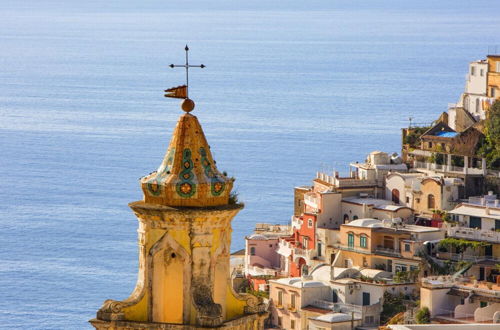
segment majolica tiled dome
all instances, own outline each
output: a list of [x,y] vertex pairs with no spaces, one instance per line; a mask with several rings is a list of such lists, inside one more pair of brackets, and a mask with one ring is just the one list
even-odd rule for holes
[[172,206],[202,207],[224,205],[228,204],[229,196],[234,181],[220,173],[217,169],[201,126],[197,117],[185,112],[179,119],[163,161],[158,170],[141,179],[141,184],[144,195],[144,202]]

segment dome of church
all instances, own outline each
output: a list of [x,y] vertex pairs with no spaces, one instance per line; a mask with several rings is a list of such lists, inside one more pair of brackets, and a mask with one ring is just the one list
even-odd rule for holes
[[233,183],[233,179],[227,177],[218,171],[212,156],[209,146],[197,117],[185,112],[179,119],[165,156],[157,171],[141,178],[141,185],[146,203],[177,207],[205,207],[225,205],[229,203],[229,198]]

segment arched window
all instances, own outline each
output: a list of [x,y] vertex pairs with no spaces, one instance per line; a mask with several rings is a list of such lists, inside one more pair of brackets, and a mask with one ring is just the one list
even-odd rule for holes
[[398,189],[393,189],[392,192],[392,198],[391,198],[394,203],[399,204],[400,202],[400,197],[399,199],[400,194]]
[[427,200],[427,208],[430,209],[435,209],[435,199],[434,195],[430,194],[429,193]]
[[250,250],[250,255],[254,256],[255,254],[255,247],[251,247]]
[[343,221],[344,219],[343,223],[345,224],[349,222],[349,215],[348,214],[344,214]]
[[305,263],[303,266],[302,264],[301,271],[301,275],[306,276],[308,275],[308,267]]
[[353,220],[357,220],[358,218],[357,214],[356,216],[355,214],[353,217]]

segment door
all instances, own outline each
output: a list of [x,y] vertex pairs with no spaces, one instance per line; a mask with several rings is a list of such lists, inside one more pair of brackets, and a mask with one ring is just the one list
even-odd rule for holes
[[363,292],[363,300],[362,304],[363,306],[367,306],[370,305],[370,293],[368,292]]
[[485,247],[485,256],[491,257],[493,254],[493,252],[492,245],[488,245],[486,246]]

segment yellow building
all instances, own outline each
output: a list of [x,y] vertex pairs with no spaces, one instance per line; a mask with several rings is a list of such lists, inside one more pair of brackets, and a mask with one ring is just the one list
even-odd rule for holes
[[488,97],[496,99],[500,99],[500,55],[488,55],[487,58],[488,67],[487,86],[487,93]]
[[233,180],[218,171],[202,129],[196,117],[189,113],[194,107],[194,103],[186,98],[181,106],[186,113],[180,117],[165,156],[158,170],[142,178],[140,183],[145,199],[129,204],[139,221],[139,273],[136,287],[129,298],[122,301],[106,300],[97,313],[97,317],[89,322],[97,329],[193,329],[213,328],[236,329],[263,329],[264,320],[267,316],[262,302],[255,296],[233,292],[229,270],[229,262],[231,235],[231,220],[244,207],[233,199],[231,195]]
[[399,272],[409,272],[418,270],[422,271],[422,259],[418,256],[420,251],[424,248],[424,242],[429,241],[438,240],[444,238],[444,232],[437,228],[403,224],[396,224],[390,220],[383,221],[375,219],[358,219],[346,224],[341,225],[339,236],[340,236],[340,243],[336,245],[337,252],[333,266],[338,267],[352,268],[352,267],[381,269],[395,274]]

